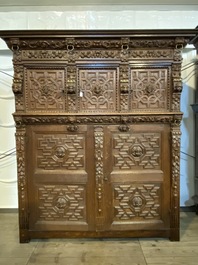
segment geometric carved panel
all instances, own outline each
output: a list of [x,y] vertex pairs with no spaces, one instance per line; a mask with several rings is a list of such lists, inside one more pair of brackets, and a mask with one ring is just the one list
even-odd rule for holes
[[43,135],[38,135],[37,142],[37,167],[48,170],[65,169],[70,170],[74,170],[83,169],[84,167],[85,152],[84,148],[85,142],[84,136],[76,134],[77,135],[71,134],[73,135],[67,134],[57,134],[49,135],[51,134]]
[[160,186],[157,184],[134,184],[130,184],[116,185],[114,188],[114,221],[126,221],[130,220],[137,221],[155,219],[160,219],[160,194],[159,196]]
[[134,69],[131,71],[132,93],[131,103],[132,105],[132,110],[135,109],[152,109],[159,110],[159,109],[163,110],[168,108],[168,103],[167,99],[169,94],[169,88],[167,80],[167,69]]
[[95,112],[100,111],[111,112],[116,110],[116,106],[117,98],[116,100],[117,88],[117,84],[116,79],[117,71],[114,69],[79,69],[79,81],[80,97],[80,111],[88,111]]
[[161,137],[159,133],[143,133],[133,134],[126,133],[122,134],[113,134],[113,146],[114,168],[121,170],[134,169],[160,169],[160,147]]
[[85,190],[84,186],[76,185],[66,185],[62,186],[54,185],[43,185],[38,188],[39,207],[39,220],[48,221],[82,221],[86,219],[85,194]]
[[53,111],[64,111],[65,107],[65,97],[63,92],[64,90],[65,70],[55,70],[47,69],[33,70],[27,69],[26,92],[26,109],[33,111],[40,111],[44,110]]

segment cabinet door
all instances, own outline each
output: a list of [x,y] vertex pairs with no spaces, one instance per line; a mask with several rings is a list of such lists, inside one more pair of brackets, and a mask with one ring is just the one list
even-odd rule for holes
[[107,215],[106,220],[106,229],[113,230],[132,230],[167,229],[170,225],[169,215],[170,203],[170,157],[169,136],[170,134],[168,125],[152,124],[139,124],[127,126],[106,126],[104,150],[105,156],[104,162],[105,186],[105,193],[106,211]]
[[73,126],[59,125],[41,125],[37,126],[29,126],[27,130],[27,145],[28,159],[27,163],[28,185],[28,196],[30,217],[29,218],[29,227],[31,230],[44,231],[64,230],[65,231],[84,231],[93,230],[94,222],[94,212],[90,211],[94,208],[94,199],[93,179],[90,178],[94,171],[94,157],[92,148],[88,149],[89,146],[93,146],[93,137],[90,137],[90,133],[86,125]]

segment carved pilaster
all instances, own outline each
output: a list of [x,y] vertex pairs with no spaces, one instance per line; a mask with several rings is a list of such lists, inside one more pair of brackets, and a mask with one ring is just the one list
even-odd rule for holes
[[67,80],[66,85],[67,95],[68,105],[67,107],[69,112],[76,111],[77,111],[77,96],[76,98],[77,90],[77,80],[76,82],[77,71],[76,66],[72,65],[71,65],[67,67]]
[[124,65],[120,65],[120,110],[123,111],[128,111],[129,109],[129,102],[130,84],[130,77],[129,70],[130,72],[129,65],[127,64],[122,64]]
[[96,196],[97,206],[96,213],[97,223],[96,221],[97,228],[98,230],[102,229],[102,227],[104,224],[103,220],[104,216],[103,207],[104,209],[103,202],[104,198],[103,197],[104,190],[103,183],[104,178],[103,165],[103,139],[104,135],[103,128],[102,126],[95,126],[94,134],[95,146],[95,165],[96,189]]
[[21,127],[17,129],[16,136],[16,142],[17,158],[17,162],[18,182],[18,192],[19,210],[20,208],[19,215],[20,236],[20,241],[21,243],[30,241],[27,235],[28,225],[28,220],[27,191],[27,184],[25,168],[25,142],[26,132],[25,128]]
[[172,111],[180,111],[180,100],[182,89],[181,69],[181,63],[175,62],[174,62],[172,66],[172,105],[171,107]]
[[171,228],[172,232],[171,237],[172,238],[179,240],[179,216],[180,196],[179,190],[180,180],[180,136],[181,138],[180,125],[179,120],[174,120],[176,121],[172,124],[171,131],[171,152],[172,150],[171,159],[171,171],[172,175],[171,182],[171,213],[172,211],[171,218]]
[[15,101],[16,111],[19,111],[24,110],[24,106],[23,91],[23,66],[18,65],[14,65],[14,75],[12,88],[15,95]]

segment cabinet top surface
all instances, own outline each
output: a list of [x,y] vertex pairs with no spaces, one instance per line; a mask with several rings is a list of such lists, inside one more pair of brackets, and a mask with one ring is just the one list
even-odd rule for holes
[[193,39],[198,35],[198,28],[194,29],[142,29],[120,30],[0,30],[0,37],[4,39],[5,38],[11,38],[15,37],[22,38],[38,38],[47,37],[53,38],[76,37],[113,37],[149,37],[147,38],[156,37],[185,37]]

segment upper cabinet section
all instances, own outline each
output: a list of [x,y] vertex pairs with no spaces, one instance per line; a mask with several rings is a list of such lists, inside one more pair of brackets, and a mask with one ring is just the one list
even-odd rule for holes
[[6,42],[8,46],[13,52],[14,71],[13,90],[16,100],[16,112],[27,114],[46,113],[52,114],[65,113],[107,114],[118,113],[143,113],[148,112],[155,113],[180,112],[180,96],[182,89],[181,73],[182,49],[197,36],[198,30],[144,30],[84,31],[65,31],[61,30],[55,31],[1,31],[0,35]]

